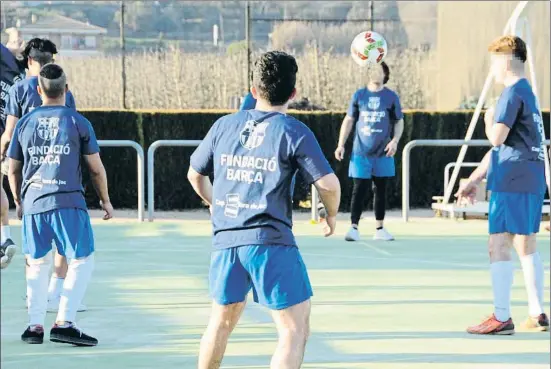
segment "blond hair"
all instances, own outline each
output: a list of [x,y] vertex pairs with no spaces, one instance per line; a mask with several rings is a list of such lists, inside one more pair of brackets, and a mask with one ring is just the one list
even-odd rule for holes
[[488,51],[492,53],[501,54],[511,54],[517,59],[524,63],[527,58],[527,51],[525,42],[521,38],[517,36],[508,35],[506,36],[502,36],[494,40],[488,47]]

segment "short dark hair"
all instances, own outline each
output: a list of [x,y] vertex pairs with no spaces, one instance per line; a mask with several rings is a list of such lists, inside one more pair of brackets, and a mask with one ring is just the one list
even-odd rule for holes
[[296,84],[296,75],[298,71],[298,67],[294,57],[282,51],[271,51],[263,54],[255,61],[253,72],[253,84],[261,98],[267,100],[271,105],[276,106],[284,105],[290,98]]
[[383,70],[384,74],[383,84],[385,84],[389,81],[390,75],[390,70],[387,64],[383,61],[382,63],[381,61],[381,66]]
[[55,99],[61,97],[65,91],[66,85],[66,76],[63,70],[59,65],[55,64],[47,64],[41,68],[39,75],[39,84],[44,94],[49,98]]
[[32,58],[34,61],[38,62],[41,67],[53,61],[53,55],[57,54],[57,49],[55,44],[51,41],[47,39],[33,38],[27,42],[26,46],[22,54],[25,61],[25,67],[28,67],[28,57]]

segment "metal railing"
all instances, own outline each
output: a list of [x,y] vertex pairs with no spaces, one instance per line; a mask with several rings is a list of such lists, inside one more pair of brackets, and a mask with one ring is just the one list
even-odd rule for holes
[[[456,162],[451,162],[446,165],[446,166],[444,170],[444,192],[447,187],[448,187],[450,176],[450,169],[458,165],[457,164]],[[460,167],[478,167],[480,164],[480,162],[465,162],[461,163]]]
[[144,221],[144,215],[145,186],[144,167],[144,151],[141,145],[134,141],[128,140],[98,140],[99,147],[129,147],[135,149],[137,154],[137,169],[138,201],[138,221]]
[[[410,158],[412,149],[419,146],[432,147],[461,147],[465,146],[484,147],[489,147],[490,145],[489,141],[485,140],[415,140],[410,142],[404,147],[402,157],[402,219],[407,222],[409,220],[410,204],[409,196],[410,188]],[[546,140],[542,143],[549,146],[550,140]]]
[[149,148],[147,153],[148,165],[147,171],[148,179],[148,218],[149,222],[152,222],[154,218],[154,159],[155,151],[160,147],[198,147],[202,140],[158,140],[151,144]]

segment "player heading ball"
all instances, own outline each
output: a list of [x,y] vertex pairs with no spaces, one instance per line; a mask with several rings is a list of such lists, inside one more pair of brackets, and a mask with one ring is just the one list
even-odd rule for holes
[[[271,368],[300,368],[309,331],[310,298],[313,294],[307,271],[292,231],[292,208],[291,183],[297,170],[305,180],[317,187],[328,213],[324,235],[328,236],[334,233],[340,197],[340,185],[312,132],[301,122],[286,114],[289,102],[296,94],[295,86],[298,69],[295,58],[283,52],[273,51],[262,54],[254,64],[252,93],[257,102],[255,109],[237,112],[217,120],[192,156],[188,177],[194,189],[211,207],[214,236],[210,270],[210,291],[214,301],[210,321],[201,343],[199,362],[199,369],[211,369],[220,367],[229,336],[237,323],[245,306],[247,293],[253,289],[254,301],[272,310],[279,335],[279,343],[271,363]],[[213,173],[214,181],[212,186],[208,176]]]

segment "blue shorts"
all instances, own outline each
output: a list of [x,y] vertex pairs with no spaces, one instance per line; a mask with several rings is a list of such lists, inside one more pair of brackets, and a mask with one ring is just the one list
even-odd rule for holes
[[285,309],[310,299],[313,293],[306,267],[297,247],[283,246],[250,245],[212,251],[209,277],[210,291],[212,297],[219,305],[227,305],[245,301],[247,295],[252,288],[254,301],[273,310]]
[[489,234],[508,233],[522,235],[528,235],[539,232],[542,215],[542,209],[545,195],[541,194],[504,192],[492,192],[491,195],[489,209]]
[[56,246],[59,254],[68,258],[80,258],[87,257],[94,252],[94,239],[89,216],[86,210],[72,208],[65,208],[38,214],[23,215],[22,224],[22,232],[23,250],[24,254],[29,256],[33,259],[39,259],[45,256],[52,248],[52,243]]
[[395,177],[395,162],[393,157],[382,157],[378,158],[372,157],[367,157],[356,155],[352,155],[349,167],[349,178],[370,179],[373,177]]

